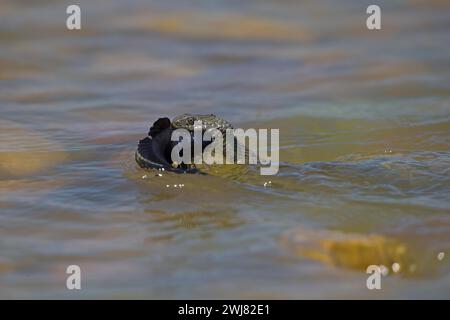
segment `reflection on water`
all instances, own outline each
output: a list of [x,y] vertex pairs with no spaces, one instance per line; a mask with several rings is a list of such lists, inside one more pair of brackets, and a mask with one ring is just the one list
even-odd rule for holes
[[[83,30],[76,32],[64,29],[65,4],[58,1],[5,1],[0,6],[0,298],[58,297],[109,298],[261,298],[450,297],[449,263],[450,127],[449,1],[381,1],[383,31],[375,32],[365,29],[365,4],[358,1],[250,1],[206,2],[194,1],[81,1]],[[137,169],[133,159],[133,150],[152,122],[160,117],[187,113],[214,113],[241,127],[280,128],[280,173],[266,178],[253,168],[246,168],[245,174],[210,170],[208,175],[163,174]],[[383,291],[367,291],[365,267],[371,264],[384,264],[392,274],[382,280]],[[83,276],[81,293],[65,290],[66,266],[80,264]],[[395,262],[400,271],[391,272]]]

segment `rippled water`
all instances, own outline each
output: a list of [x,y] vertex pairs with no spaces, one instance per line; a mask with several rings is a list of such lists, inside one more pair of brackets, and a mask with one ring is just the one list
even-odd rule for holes
[[[382,31],[370,31],[365,28],[367,1],[139,1],[78,1],[82,9],[82,31],[68,31],[65,27],[65,9],[70,1],[2,1],[0,9],[0,298],[442,298],[450,298],[449,254],[450,226],[450,120],[450,8],[447,1],[378,1],[382,9]],[[185,112],[214,113],[242,127],[280,128],[282,166],[277,176],[265,177],[249,173],[241,176],[165,174],[161,177],[136,167],[132,156],[138,140],[145,136],[151,123],[161,116],[172,117]],[[386,264],[391,273],[382,279],[382,290],[367,290],[365,268],[371,264]],[[65,289],[67,265],[78,264],[82,270],[82,290],[76,292]],[[390,267],[396,262],[401,268],[396,274]]]

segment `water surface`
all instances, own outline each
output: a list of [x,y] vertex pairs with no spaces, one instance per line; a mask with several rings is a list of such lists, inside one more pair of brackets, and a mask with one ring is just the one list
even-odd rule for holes
[[[449,298],[450,182],[450,118],[450,9],[447,1],[382,1],[382,31],[368,31],[365,26],[367,1],[176,1],[82,1],[82,31],[68,31],[65,27],[65,9],[70,1],[3,1],[0,5],[0,298]],[[136,167],[132,156],[137,142],[158,117],[188,113],[214,113],[241,127],[280,128],[281,166],[278,176],[266,177],[250,174],[240,176],[164,174],[160,177]],[[365,266],[384,263],[390,270],[390,275],[382,278],[382,290],[367,290]],[[78,264],[82,270],[82,291],[72,292],[65,287],[67,265]],[[393,263],[401,265],[397,274],[390,269]]]

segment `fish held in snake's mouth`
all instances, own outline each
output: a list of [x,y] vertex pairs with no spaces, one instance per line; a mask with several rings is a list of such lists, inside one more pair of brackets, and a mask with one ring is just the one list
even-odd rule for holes
[[[192,143],[193,141],[193,123],[198,120],[202,120],[204,125],[203,131],[211,128],[224,129],[232,127],[229,123],[213,115],[189,115],[187,114],[176,117],[172,123],[169,118],[159,118],[151,127],[147,137],[139,141],[138,147],[135,156],[136,161],[140,167],[148,169],[154,169],[193,173],[198,171],[194,164],[176,163],[171,159],[171,154],[172,150],[179,141],[171,141],[172,132],[177,129],[186,129],[191,135]],[[212,142],[209,141],[202,141],[202,150]]]

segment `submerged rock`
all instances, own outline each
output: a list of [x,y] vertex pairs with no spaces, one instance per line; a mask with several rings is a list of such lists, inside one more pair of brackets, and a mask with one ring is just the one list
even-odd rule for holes
[[41,171],[52,167],[62,162],[67,158],[67,154],[63,151],[63,147],[59,144],[46,138],[38,132],[28,129],[17,123],[0,119],[0,179],[26,176],[30,174],[34,174]]
[[405,275],[409,275],[423,271],[426,259],[419,257],[418,251],[413,249],[407,244],[398,239],[388,236],[373,234],[367,234],[347,233],[335,231],[307,229],[305,228],[298,228],[289,230],[282,235],[281,240],[281,245],[297,255],[331,265],[344,268],[365,271],[370,265],[374,265],[383,267],[390,273],[400,273]]

